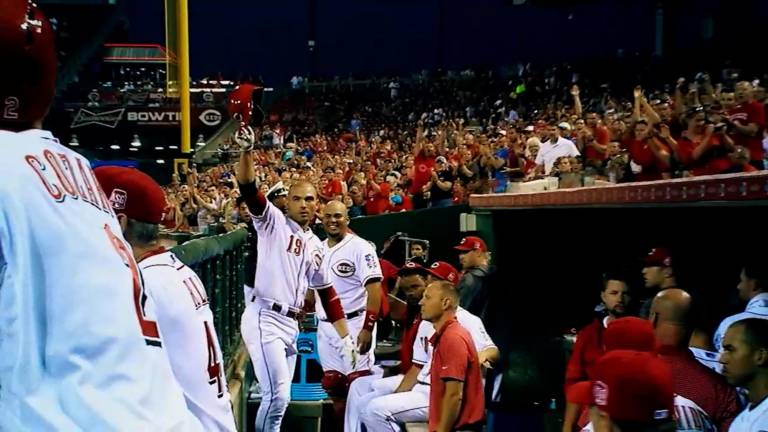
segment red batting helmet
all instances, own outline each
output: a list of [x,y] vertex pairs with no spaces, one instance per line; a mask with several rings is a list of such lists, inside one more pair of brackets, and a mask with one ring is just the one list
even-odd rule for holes
[[57,64],[53,31],[48,21],[36,5],[29,0],[0,0],[0,56],[3,60],[3,66],[0,70],[0,123],[25,125],[43,119],[47,113],[54,96]]
[[263,88],[252,84],[240,84],[229,94],[228,107],[228,111],[230,116],[240,121],[241,125],[259,124],[264,120],[265,114],[261,107]]

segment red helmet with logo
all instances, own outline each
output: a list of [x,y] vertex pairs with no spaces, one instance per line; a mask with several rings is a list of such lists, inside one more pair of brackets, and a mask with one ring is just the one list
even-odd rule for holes
[[228,112],[231,117],[240,121],[241,125],[259,125],[264,119],[265,115],[261,107],[263,91],[261,86],[250,84],[240,84],[229,94],[228,107]]
[[57,64],[53,31],[48,21],[36,5],[29,0],[0,0],[0,56],[3,60],[3,66],[0,70],[0,124],[11,124],[26,125],[43,119],[47,113],[54,96]]

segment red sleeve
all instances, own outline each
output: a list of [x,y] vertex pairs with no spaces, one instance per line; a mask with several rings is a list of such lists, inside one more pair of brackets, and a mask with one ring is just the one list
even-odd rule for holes
[[607,128],[603,126],[597,126],[595,133],[595,139],[599,144],[604,145],[608,144],[610,140],[610,136],[609,132]]
[[244,199],[248,207],[251,214],[258,217],[264,215],[267,205],[267,201],[264,195],[256,186],[255,181],[247,184],[238,183],[241,195]]
[[576,341],[573,348],[572,353],[567,365],[565,380],[565,391],[572,385],[578,382],[587,380],[589,379],[586,373],[585,367],[583,363],[583,355],[585,348],[586,331],[582,329],[577,335]]
[[749,115],[748,123],[754,123],[758,125],[762,131],[765,126],[765,112],[763,104],[756,101],[751,104],[751,109]]
[[693,162],[693,151],[695,148],[695,144],[691,141],[684,138],[678,139],[678,151],[680,159],[680,162],[689,167]]
[[331,189],[334,196],[342,193],[342,187],[341,182],[335,179],[334,178],[331,182]]
[[450,379],[452,380],[465,381],[469,362],[468,359],[471,354],[468,350],[464,340],[458,335],[451,333],[446,333],[441,336],[437,349],[440,353],[440,357],[443,361],[438,372],[438,378],[445,380]]

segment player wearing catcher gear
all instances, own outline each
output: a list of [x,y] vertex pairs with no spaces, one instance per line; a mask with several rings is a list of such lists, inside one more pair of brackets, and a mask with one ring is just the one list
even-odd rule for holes
[[[290,389],[297,358],[298,317],[303,305],[307,289],[315,289],[329,320],[342,340],[337,347],[340,356],[352,370],[356,366],[357,347],[348,329],[342,304],[325,272],[322,244],[309,228],[309,223],[314,220],[318,194],[311,184],[297,181],[289,190],[286,215],[271,203],[257,188],[251,151],[245,150],[241,156],[236,172],[241,194],[245,199],[258,235],[258,258],[253,295],[247,301],[241,324],[241,331],[253,363],[257,379],[261,387],[261,402],[256,419],[256,431],[279,431],[283,416],[290,400]],[[243,125],[234,138],[241,148],[251,148],[255,140],[255,135],[250,127]]]
[[166,205],[164,191],[152,178],[136,169],[121,167],[98,167],[94,172],[101,186],[108,196],[122,228],[124,236],[131,246],[144,282],[145,290],[153,302],[147,304],[154,307],[157,322],[174,375],[183,389],[187,406],[207,431],[236,431],[235,423],[224,371],[223,356],[220,348],[207,293],[199,277],[174,254],[158,244],[158,231]]
[[0,56],[4,63],[0,71],[0,169],[4,176],[0,184],[0,395],[0,430],[17,431],[64,430],[202,430],[198,422],[188,411],[181,390],[175,380],[151,313],[142,301],[143,286],[129,246],[124,241],[119,224],[86,159],[63,146],[49,132],[40,129],[54,95],[57,62],[52,29],[40,10],[28,0],[0,0]]
[[375,250],[367,241],[348,231],[349,220],[346,207],[341,201],[331,201],[323,208],[322,222],[328,237],[323,243],[324,247],[326,272],[330,276],[333,286],[337,288],[351,333],[357,336],[359,354],[356,367],[351,369],[339,355],[336,348],[341,342],[332,325],[328,322],[326,313],[321,304],[316,306],[320,322],[318,326],[318,350],[320,361],[324,371],[323,386],[331,396],[346,396],[348,384],[356,378],[370,374],[374,363],[375,327],[381,302],[381,282],[382,276]]

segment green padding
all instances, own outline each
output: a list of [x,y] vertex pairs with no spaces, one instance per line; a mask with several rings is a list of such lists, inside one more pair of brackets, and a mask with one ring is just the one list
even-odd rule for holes
[[189,266],[193,266],[206,260],[213,258],[226,252],[233,250],[244,243],[247,237],[247,232],[244,228],[225,234],[192,240],[181,245],[175,246],[172,250],[179,258],[183,262]]

